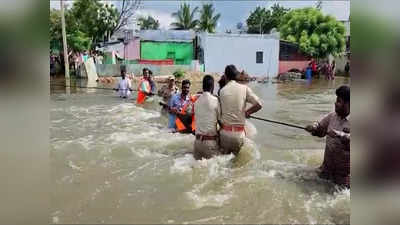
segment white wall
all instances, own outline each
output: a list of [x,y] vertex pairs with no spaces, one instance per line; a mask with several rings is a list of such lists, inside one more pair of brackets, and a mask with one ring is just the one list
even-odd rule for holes
[[[233,63],[240,71],[244,70],[251,76],[267,76],[274,77],[278,75],[279,59],[279,38],[267,36],[262,37],[259,35],[232,35],[224,34],[218,35],[204,34],[199,37],[201,38],[200,43],[204,50],[204,61],[206,73],[215,72],[223,73],[226,66]],[[256,51],[263,51],[263,64],[256,64]]]

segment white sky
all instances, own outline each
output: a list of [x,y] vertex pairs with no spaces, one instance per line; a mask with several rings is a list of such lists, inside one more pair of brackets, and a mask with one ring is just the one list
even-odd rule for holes
[[[192,7],[199,6],[199,9],[203,3],[213,3],[216,12],[221,14],[217,29],[218,32],[223,32],[227,29],[235,29],[237,23],[241,21],[244,25],[247,18],[254,9],[258,6],[269,7],[276,3],[288,8],[299,8],[311,6],[315,6],[317,1],[302,1],[298,0],[284,1],[249,0],[225,0],[203,1],[191,1],[187,1]],[[161,28],[168,29],[174,20],[171,15],[171,14],[179,9],[180,4],[185,1],[161,0],[157,1],[153,0],[143,0],[137,13],[137,17],[150,15],[159,20]],[[325,14],[331,14],[339,20],[345,20],[349,17],[350,11],[350,1],[336,1],[332,0],[330,1],[323,1],[322,10]],[[50,7],[59,9],[60,5],[59,0],[50,0]],[[65,2],[70,5],[74,0],[70,0]],[[117,4],[120,1],[110,1]]]

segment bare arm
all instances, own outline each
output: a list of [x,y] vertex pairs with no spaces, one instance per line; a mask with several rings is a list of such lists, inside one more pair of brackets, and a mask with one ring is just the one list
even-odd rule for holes
[[329,122],[332,114],[330,113],[326,115],[320,120],[321,121],[315,122],[311,125],[306,126],[306,130],[312,134],[314,136],[322,137],[326,136],[328,127],[329,126]]
[[253,92],[250,88],[246,87],[246,102],[248,102],[252,104],[252,106],[248,109],[246,110],[245,115],[247,119],[251,114],[252,114],[262,109],[261,101],[259,99]]

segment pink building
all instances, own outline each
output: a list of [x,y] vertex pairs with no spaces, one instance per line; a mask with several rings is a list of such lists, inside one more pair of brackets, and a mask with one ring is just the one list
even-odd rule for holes
[[287,72],[292,69],[297,69],[301,71],[305,69],[310,61],[311,61],[311,57],[305,55],[300,52],[297,45],[286,41],[280,40],[279,64],[279,70],[278,74],[284,73]]

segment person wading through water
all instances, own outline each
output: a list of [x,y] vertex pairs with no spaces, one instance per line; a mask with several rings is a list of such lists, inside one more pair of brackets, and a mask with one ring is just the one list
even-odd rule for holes
[[320,120],[312,125],[308,125],[305,129],[314,136],[322,137],[326,136],[326,143],[323,162],[319,170],[319,175],[321,178],[328,179],[339,185],[350,188],[350,123],[349,119],[350,109],[350,88],[343,85],[336,90],[336,94],[337,98],[335,104],[335,112],[332,112],[326,115]]
[[168,128],[171,129],[176,129],[175,120],[175,114],[169,113],[168,108],[171,104],[170,101],[172,96],[178,93],[179,89],[176,86],[174,76],[173,78],[172,76],[168,78],[168,83],[161,87],[158,91],[158,96],[162,97],[163,101],[163,107],[161,111],[162,114],[167,114],[168,116]]
[[[234,65],[228,65],[225,69],[225,74],[227,83],[220,91],[220,96],[219,96],[221,108],[221,118],[222,128],[220,132],[220,144],[222,149],[224,149],[224,153],[237,155],[244,143],[245,134],[244,130],[245,124],[245,119],[262,108],[261,102],[251,89],[245,85],[240,84],[236,82],[237,76],[240,74]],[[253,104],[250,108],[246,110],[246,103]]]
[[214,80],[212,76],[206,75],[203,79],[203,92],[197,100],[194,105],[195,119],[196,128],[195,133],[196,138],[194,144],[194,157],[197,161],[203,158],[208,159],[216,155],[221,154],[219,146],[219,140],[217,127],[218,121],[220,114],[220,106],[219,101],[217,97],[213,95],[214,85]]
[[121,79],[118,84],[117,88],[114,89],[114,90],[119,92],[119,96],[122,98],[126,98],[130,96],[132,91],[131,87],[131,83],[129,79],[126,78],[126,68],[123,66],[122,65],[120,69],[121,73]]
[[196,97],[191,97],[189,93],[191,84],[189,80],[182,80],[182,89],[181,93],[175,94],[171,99],[169,107],[169,112],[176,115],[175,126],[176,124],[176,131],[182,133],[193,133],[195,129],[194,112],[193,105],[196,100]]
[[147,96],[151,95],[151,89],[150,84],[148,78],[149,74],[149,70],[146,68],[144,68],[143,71],[143,78],[139,81],[138,88],[137,104],[143,104],[146,99]]

